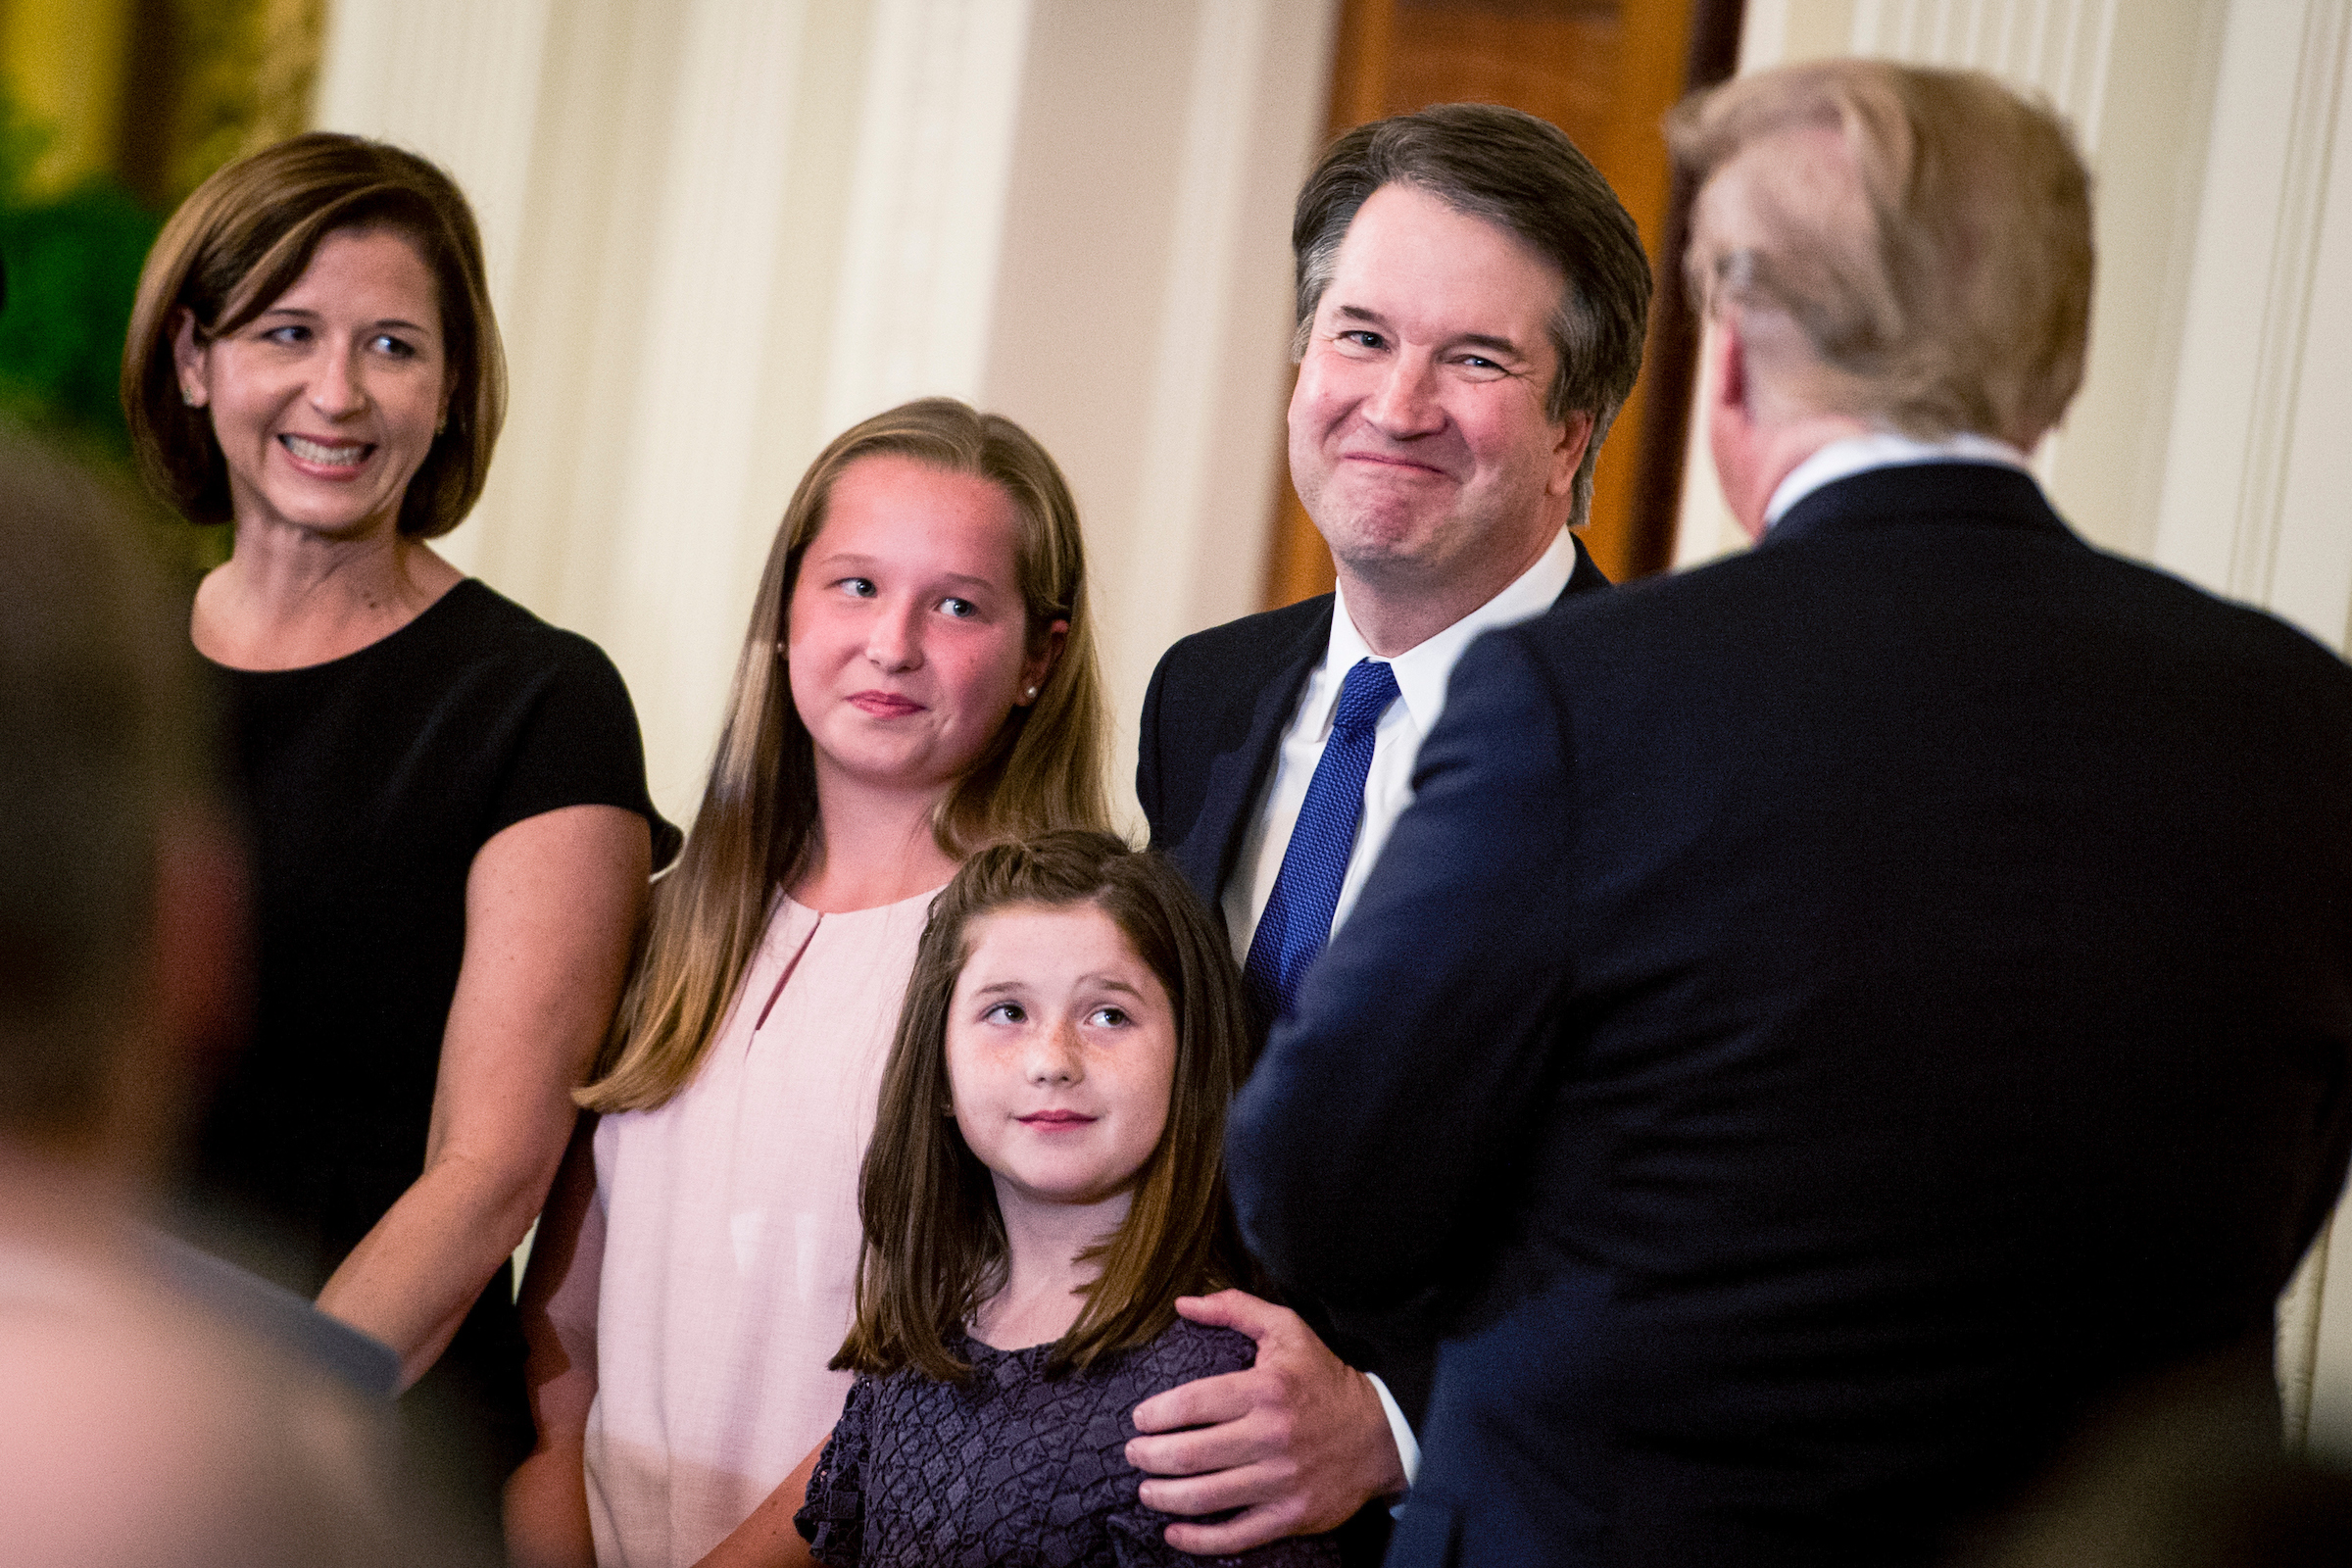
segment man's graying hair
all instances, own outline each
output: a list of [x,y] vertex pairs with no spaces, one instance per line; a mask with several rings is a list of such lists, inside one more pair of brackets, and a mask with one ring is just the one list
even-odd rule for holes
[[1383,184],[1403,183],[1425,190],[1458,213],[1494,222],[1562,273],[1565,287],[1547,325],[1558,364],[1545,403],[1546,416],[1555,423],[1580,411],[1593,416],[1593,431],[1576,477],[1572,526],[1587,521],[1595,457],[1641,368],[1652,277],[1636,223],[1593,165],[1556,125],[1517,110],[1483,104],[1447,104],[1359,126],[1337,139],[1304,185],[1296,206],[1293,235],[1297,273],[1297,323],[1293,358],[1303,357],[1317,307],[1332,278],[1340,246],[1359,208]]

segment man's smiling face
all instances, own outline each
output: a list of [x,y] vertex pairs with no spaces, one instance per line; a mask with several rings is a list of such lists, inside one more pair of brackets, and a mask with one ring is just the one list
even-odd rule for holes
[[1339,247],[1331,281],[1318,302],[1288,416],[1292,480],[1346,577],[1394,593],[1447,593],[1467,578],[1495,579],[1474,605],[1508,583],[1547,546],[1569,514],[1574,475],[1592,426],[1583,413],[1553,423],[1544,410],[1557,362],[1546,324],[1564,289],[1561,272],[1497,224],[1456,211],[1418,186],[1391,182],[1365,200]]

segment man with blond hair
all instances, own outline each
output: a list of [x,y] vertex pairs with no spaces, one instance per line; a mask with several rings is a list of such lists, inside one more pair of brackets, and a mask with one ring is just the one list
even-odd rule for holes
[[1416,770],[1417,798],[1235,1109],[1232,1167],[1244,1233],[1274,1276],[1358,1320],[1425,1314],[1445,1335],[1418,1474],[1390,1563],[1931,1564],[2004,1521],[2066,1444],[2173,1378],[2268,1401],[2274,1299],[2342,1185],[2352,1134],[2352,670],[2291,628],[2084,546],[2052,512],[2025,463],[2082,379],[2092,262],[2088,176],[2057,121],[1984,76],[1839,60],[1745,78],[1683,106],[1669,125],[1677,161],[1697,191],[1688,273],[1710,323],[1708,433],[1727,497],[1759,547],[1744,556],[1483,639],[1465,657]]

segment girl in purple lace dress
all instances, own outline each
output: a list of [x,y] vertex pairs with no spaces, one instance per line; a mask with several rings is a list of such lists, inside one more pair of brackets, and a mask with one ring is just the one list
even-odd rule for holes
[[1191,1558],[1162,1541],[1168,1519],[1136,1500],[1140,1475],[1123,1458],[1137,1401],[1189,1380],[1249,1367],[1255,1348],[1244,1335],[1180,1319],[1174,1299],[1238,1283],[1247,1271],[1228,1218],[1220,1162],[1225,1110],[1247,1068],[1248,1034],[1238,976],[1220,929],[1172,865],[1101,833],[1068,830],[984,850],[967,860],[934,906],[905,1001],[860,1178],[865,1241],[853,1329],[834,1364],[859,1373],[832,1438],[762,1508],[780,1528],[787,1506],[817,1560],[832,1564],[1338,1564],[1331,1537],[1284,1540],[1236,1558]]

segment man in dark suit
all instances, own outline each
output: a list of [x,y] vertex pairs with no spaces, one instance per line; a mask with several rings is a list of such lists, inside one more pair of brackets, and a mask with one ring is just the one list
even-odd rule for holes
[[[1650,277],[1636,226],[1596,171],[1556,127],[1514,110],[1453,104],[1362,126],[1337,141],[1302,189],[1295,220],[1299,374],[1289,414],[1291,477],[1335,559],[1339,592],[1186,638],[1163,656],[1145,702],[1137,783],[1153,840],[1223,913],[1262,1017],[1278,1015],[1338,924],[1410,794],[1415,753],[1442,711],[1452,664],[1481,631],[1543,615],[1607,586],[1570,530],[1586,520],[1596,453],[1640,368]],[[1351,1372],[1290,1313],[1230,1292],[1195,1315],[1250,1333],[1260,1345],[1254,1372],[1173,1391],[1135,1412],[1146,1434],[1213,1422],[1206,1433],[1139,1439],[1129,1449],[1138,1467],[1194,1479],[1145,1484],[1148,1504],[1187,1512],[1246,1505],[1251,1512],[1221,1530],[1179,1526],[1168,1539],[1192,1550],[1234,1550],[1255,1542],[1259,1520],[1325,1527],[1409,1480],[1415,1449],[1409,1423],[1426,1394],[1429,1347],[1343,1347],[1389,1382]],[[1328,1483],[1281,1486],[1284,1471],[1326,1475]],[[1250,1432],[1302,1434],[1284,1452]]]
[[2170,1374],[2268,1396],[2274,1299],[2343,1184],[2352,1095],[2352,670],[2281,623],[2086,547],[2051,512],[2024,461],[2081,381],[2092,267],[2087,175],[2057,122],[1984,77],[1841,60],[1742,79],[1676,113],[1670,136],[1698,195],[1688,273],[1710,318],[1709,437],[1733,512],[1762,542],[1751,554],[1484,638],[1466,657],[1416,772],[1416,802],[1235,1108],[1231,1170],[1246,1237],[1266,1266],[1350,1322],[1434,1321],[1444,1333],[1422,1471],[1400,1516],[1390,1563],[1928,1564],[1998,1518],[2072,1434]]

